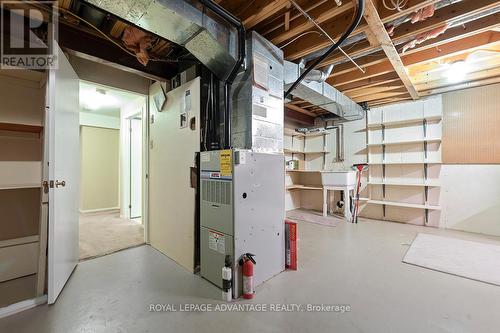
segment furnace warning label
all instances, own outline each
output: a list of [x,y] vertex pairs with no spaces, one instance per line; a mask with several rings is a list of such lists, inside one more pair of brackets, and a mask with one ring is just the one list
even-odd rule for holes
[[230,176],[232,175],[232,150],[221,150],[220,153],[220,173],[221,177]]
[[225,254],[225,236],[222,234],[217,233],[213,232],[209,232],[208,236],[209,236],[208,242],[209,248],[210,249],[218,252],[222,254]]

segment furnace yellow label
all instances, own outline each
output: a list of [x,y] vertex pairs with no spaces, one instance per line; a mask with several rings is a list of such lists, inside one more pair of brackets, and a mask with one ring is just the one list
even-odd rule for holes
[[231,176],[232,174],[232,150],[221,150],[220,153],[220,173],[221,177],[227,176]]

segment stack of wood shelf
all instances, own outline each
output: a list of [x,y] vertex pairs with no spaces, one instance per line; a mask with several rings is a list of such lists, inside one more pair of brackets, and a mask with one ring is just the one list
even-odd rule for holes
[[[293,170],[286,169],[286,173],[317,173],[326,167],[326,154],[328,154],[326,138],[330,133],[325,131],[321,131],[308,133],[302,133],[291,130],[285,130],[285,136],[291,137],[290,144],[290,148],[285,148],[284,152],[287,160],[291,159],[295,159],[295,155],[300,154],[299,159],[304,166],[301,169]],[[289,191],[312,190],[323,190],[322,186],[314,184],[304,184],[293,181],[293,179],[298,179],[301,177],[293,177],[292,184],[288,184],[285,188]],[[310,170],[305,167],[307,158],[306,155],[318,155],[318,154],[322,155],[322,166],[321,170]],[[307,139],[320,138],[322,139],[322,145],[321,149],[315,150],[307,150]],[[297,139],[302,140],[302,142],[297,145]],[[298,145],[301,149],[296,149]]]
[[[430,200],[429,195],[430,189],[439,188],[439,171],[433,171],[432,178],[429,170],[433,165],[440,169],[441,160],[440,156],[442,107],[440,98],[435,97],[428,100],[398,105],[387,106],[371,110],[368,115],[367,133],[368,139],[367,145],[369,170],[368,177],[368,197],[359,199],[371,205],[382,206],[382,219],[386,219],[386,207],[393,207],[415,209],[424,211],[423,224],[428,224],[429,218],[429,211],[438,211],[442,208]],[[415,199],[421,195],[417,193],[423,193],[423,202]]]
[[45,83],[45,73],[20,69],[11,70],[0,70],[0,98],[2,102],[0,109],[0,187],[0,211],[2,215],[0,225],[0,261],[2,265],[0,272],[0,308],[44,294],[45,284],[47,210],[43,208],[42,171],[44,137]]

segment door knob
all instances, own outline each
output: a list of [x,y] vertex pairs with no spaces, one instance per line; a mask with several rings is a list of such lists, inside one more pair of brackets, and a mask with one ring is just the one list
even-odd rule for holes
[[67,182],[63,181],[56,180],[55,184],[57,189],[58,188],[61,186],[61,187],[65,187],[66,183]]

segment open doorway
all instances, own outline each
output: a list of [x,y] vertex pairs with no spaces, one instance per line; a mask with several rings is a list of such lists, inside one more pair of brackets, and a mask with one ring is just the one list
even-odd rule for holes
[[143,121],[146,108],[146,97],[138,94],[81,80],[80,85],[80,142],[81,164],[81,190],[79,226],[80,230],[79,237],[80,260],[94,258],[144,243],[143,198],[143,152],[144,140]]

